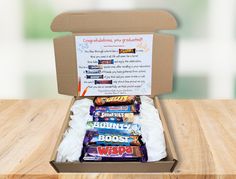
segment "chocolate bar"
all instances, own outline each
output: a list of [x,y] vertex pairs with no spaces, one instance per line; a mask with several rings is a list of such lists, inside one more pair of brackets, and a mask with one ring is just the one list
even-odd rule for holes
[[134,114],[132,113],[120,113],[114,112],[116,113],[102,112],[98,111],[93,114],[93,121],[106,122],[133,122],[134,120]]
[[95,80],[95,85],[98,84],[112,84],[112,80]]
[[83,147],[82,154],[80,158],[80,161],[83,162],[89,161],[90,162],[112,162],[110,161],[116,162],[131,161],[142,162],[146,162],[148,158],[147,156],[147,152],[145,144],[144,146],[87,146]]
[[135,47],[134,49],[119,49],[119,54],[124,53],[135,53],[136,51]]
[[[127,116],[123,118],[115,117],[109,117],[105,118],[95,117],[94,116],[93,121],[98,122],[116,122],[118,123],[123,122],[128,123],[126,122],[131,123],[135,120],[134,119],[133,116]],[[133,115],[132,112],[131,114]]]
[[89,79],[103,79],[103,75],[86,75],[86,78]]
[[102,69],[103,68],[102,65],[88,65],[88,69]]
[[133,104],[135,105],[130,105],[114,106],[91,106],[90,109],[90,115],[93,115],[94,113],[99,111],[100,112],[109,112],[114,113],[112,112],[123,113],[131,113],[138,114],[140,111],[140,104]]
[[84,138],[83,145],[87,146],[88,145],[103,145],[105,146],[110,145],[114,146],[118,145],[127,146],[141,146],[143,143],[144,142],[140,139],[143,138],[139,135],[132,135],[122,134],[121,132],[113,133],[108,133],[96,130],[87,130]]
[[[121,117],[109,117],[105,118],[95,117],[94,116],[93,121],[98,122],[116,122],[118,123],[123,122],[127,122],[132,123],[134,121],[133,114],[132,113],[130,114],[131,113],[128,114],[127,112],[127,114],[125,117],[119,118]],[[128,115],[131,114],[129,115],[133,115],[132,116],[126,116]]]
[[114,59],[110,59],[108,60],[98,60],[98,64],[114,64]]
[[118,105],[128,105],[137,104],[141,104],[141,101],[139,96],[113,96],[109,97],[95,97],[94,102],[95,105],[97,106],[101,106]]
[[95,69],[93,70],[86,70],[86,73],[89,74],[100,74],[101,72],[101,70]]
[[114,134],[119,133],[130,135],[141,135],[141,126],[139,124],[129,123],[125,123],[121,122],[117,123],[113,122],[98,122],[88,121],[87,124],[87,129],[90,130],[96,130],[106,133]]

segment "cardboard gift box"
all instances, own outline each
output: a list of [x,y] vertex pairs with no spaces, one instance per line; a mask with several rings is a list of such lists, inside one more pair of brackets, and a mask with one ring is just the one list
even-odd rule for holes
[[[171,35],[158,33],[159,30],[167,30],[176,28],[176,20],[169,12],[157,10],[147,11],[124,11],[92,12],[70,13],[64,13],[57,16],[52,23],[51,26],[52,31],[57,32],[71,32],[72,34],[67,36],[56,38],[54,40],[54,45],[56,65],[58,93],[73,96],[70,107],[68,105],[68,113],[63,125],[56,145],[51,158],[50,164],[59,172],[136,172],[169,172],[173,170],[177,163],[177,158],[174,146],[169,131],[168,126],[159,102],[157,95],[170,92],[172,91],[173,71],[173,59],[175,42],[175,38]],[[140,34],[153,34],[152,65],[151,97],[153,97],[155,106],[158,110],[163,125],[166,144],[167,157],[160,161],[156,162],[138,163],[140,162],[82,162],[55,162],[58,147],[68,126],[68,123],[70,119],[70,109],[75,100],[80,98],[78,91],[78,78],[75,36],[100,35],[105,35]]]

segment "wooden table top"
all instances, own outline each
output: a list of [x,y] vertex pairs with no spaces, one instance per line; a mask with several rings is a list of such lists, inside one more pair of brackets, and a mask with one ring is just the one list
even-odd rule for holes
[[175,178],[236,178],[236,100],[165,100],[161,101],[162,106],[170,128],[179,160],[179,162],[173,173],[132,174],[115,174],[93,173],[78,174],[74,173],[66,173],[57,174],[50,165],[49,161],[70,102],[70,99],[58,99],[54,100],[0,100],[0,178],[9,177],[20,177],[31,178],[34,176],[41,178],[99,178],[143,178],[143,177],[164,179]]

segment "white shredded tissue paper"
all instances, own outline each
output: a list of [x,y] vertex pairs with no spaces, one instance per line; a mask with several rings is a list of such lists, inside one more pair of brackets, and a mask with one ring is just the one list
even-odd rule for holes
[[[87,121],[92,121],[92,116],[89,115],[89,110],[91,105],[93,105],[93,101],[89,99],[83,98],[85,99],[77,100],[75,102],[71,108],[73,115],[70,116],[71,120],[69,122],[69,126],[64,134],[63,139],[60,144],[57,152],[57,156],[56,161],[59,162],[73,162],[78,161],[80,156],[83,145],[83,141],[86,130],[86,125]],[[141,105],[140,114],[135,116],[134,123],[139,123],[141,126],[142,134],[142,138],[146,145],[148,156],[148,162],[152,162],[161,160],[167,156],[166,152],[166,148],[163,130],[162,124],[159,115],[158,110],[154,106],[153,99],[146,96],[141,96],[141,100],[142,104]]]

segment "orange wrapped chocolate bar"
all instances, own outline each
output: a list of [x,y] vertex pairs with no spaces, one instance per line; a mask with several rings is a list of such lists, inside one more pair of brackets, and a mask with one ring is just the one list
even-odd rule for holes
[[117,105],[125,105],[140,104],[141,102],[140,97],[138,96],[113,96],[109,97],[96,97],[95,96],[94,103],[96,106],[100,106]]

